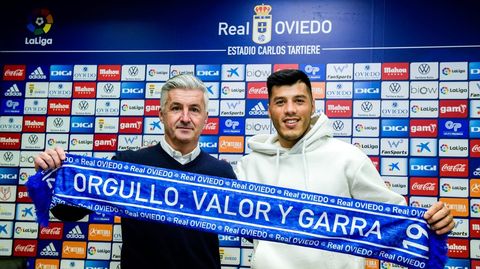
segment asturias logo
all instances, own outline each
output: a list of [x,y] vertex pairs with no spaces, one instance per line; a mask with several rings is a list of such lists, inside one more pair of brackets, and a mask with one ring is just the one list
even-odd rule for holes
[[53,17],[48,9],[37,9],[32,12],[29,18],[27,26],[27,29],[31,32],[37,37],[31,38],[25,37],[25,45],[39,45],[43,46],[47,45],[51,45],[54,41],[50,38],[43,38],[40,36],[49,32],[53,24]]

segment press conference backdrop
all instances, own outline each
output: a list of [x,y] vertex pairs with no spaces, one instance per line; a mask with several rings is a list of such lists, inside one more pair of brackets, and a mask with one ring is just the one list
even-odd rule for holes
[[[448,240],[450,260],[446,268],[480,268],[480,115],[480,32],[477,19],[478,4],[474,1],[276,1],[249,1],[201,1],[164,3],[160,1],[82,1],[1,3],[0,67],[2,71],[0,95],[0,256],[26,257],[31,268],[119,268],[121,242],[120,219],[93,214],[78,223],[52,221],[48,228],[40,228],[35,221],[35,211],[24,186],[28,176],[34,174],[33,157],[46,148],[60,146],[72,153],[109,158],[118,150],[137,149],[155,144],[163,133],[163,127],[158,118],[160,87],[170,77],[183,73],[195,74],[206,83],[210,95],[209,118],[200,141],[203,150],[234,165],[241,156],[250,152],[246,143],[253,134],[275,133],[267,115],[268,101],[265,81],[269,74],[279,69],[300,68],[311,78],[317,113],[329,115],[335,136],[362,149],[373,161],[389,188],[405,196],[410,205],[426,208],[438,200],[443,200],[455,215],[456,226]],[[224,268],[249,268],[252,245],[238,237],[220,236],[222,264]],[[368,260],[365,268],[400,268],[395,265],[376,260]]]

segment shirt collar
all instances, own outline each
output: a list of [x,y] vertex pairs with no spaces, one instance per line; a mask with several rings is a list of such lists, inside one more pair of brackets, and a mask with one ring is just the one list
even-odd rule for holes
[[160,140],[160,144],[163,150],[170,156],[183,165],[184,165],[192,161],[197,157],[199,156],[200,152],[201,152],[198,143],[194,150],[189,153],[182,155],[182,153],[172,148],[166,141],[164,136],[161,136]]

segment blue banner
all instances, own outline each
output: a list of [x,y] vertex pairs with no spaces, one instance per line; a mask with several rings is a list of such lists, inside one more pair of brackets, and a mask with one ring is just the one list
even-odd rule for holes
[[104,214],[166,223],[204,231],[286,243],[384,260],[405,266],[419,268],[442,268],[446,262],[446,236],[437,236],[429,228],[423,217],[426,209],[363,201],[229,179],[103,159],[68,155],[62,167],[54,171],[42,171],[31,177],[26,185],[37,209],[38,221],[43,225],[48,224],[48,209],[56,204],[62,203],[86,208]]

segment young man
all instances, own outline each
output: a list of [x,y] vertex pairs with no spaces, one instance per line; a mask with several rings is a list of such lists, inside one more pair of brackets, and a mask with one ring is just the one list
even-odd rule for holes
[[[114,156],[116,160],[190,172],[228,178],[236,178],[233,170],[229,164],[219,160],[200,150],[198,143],[203,127],[207,120],[208,94],[204,85],[199,79],[190,75],[180,75],[169,79],[161,89],[161,110],[159,116],[164,125],[165,135],[157,145],[135,151],[127,151],[119,152]],[[180,269],[187,268],[220,269],[219,245],[217,235],[169,225],[126,218],[122,218],[122,237],[123,241],[121,257],[121,269],[142,268]],[[65,159],[65,152],[60,148],[46,150],[35,158],[35,167],[45,169],[55,168],[61,166],[61,161]],[[85,209],[66,206],[57,206],[50,211],[61,220],[75,221],[92,212]]]
[[[361,150],[354,146],[332,137],[327,117],[323,114],[319,116],[314,115],[314,102],[311,91],[311,85],[307,75],[300,70],[282,70],[272,74],[267,81],[269,100],[269,115],[278,134],[270,135],[256,135],[249,140],[249,145],[253,152],[240,160],[236,168],[237,177],[242,180],[344,197],[395,204],[405,204],[405,199],[400,195],[388,189],[371,161]],[[316,268],[343,269],[364,268],[364,259],[356,256],[266,241],[254,240],[254,251],[252,259],[252,268],[261,269],[273,268],[278,269],[299,269]],[[440,234],[448,233],[454,226],[453,217],[442,202],[437,202],[426,212],[425,217],[433,230]]]

